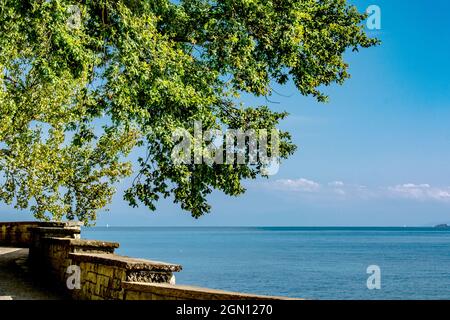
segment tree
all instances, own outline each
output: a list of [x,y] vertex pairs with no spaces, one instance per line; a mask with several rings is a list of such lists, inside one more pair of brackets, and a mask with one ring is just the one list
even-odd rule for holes
[[[376,45],[378,41],[367,36],[361,23],[366,17],[343,0],[188,0],[173,2],[169,0],[106,0],[102,1],[28,0],[0,0],[0,162],[1,182],[0,200],[21,209],[29,208],[38,219],[78,219],[86,223],[95,220],[97,211],[110,202],[116,181],[132,174],[132,164],[126,159],[132,148],[145,148],[147,156],[139,159],[133,185],[126,191],[124,198],[133,206],[143,204],[153,210],[160,197],[170,197],[196,218],[211,210],[206,197],[214,188],[230,195],[238,195],[244,192],[241,180],[265,176],[264,163],[226,164],[207,163],[187,164],[175,163],[171,155],[174,145],[173,133],[178,127],[193,132],[193,121],[201,121],[204,129],[255,129],[259,136],[262,129],[273,130],[287,114],[272,111],[266,106],[244,106],[238,97],[243,93],[270,97],[273,83],[284,84],[292,79],[301,94],[314,96],[322,103],[328,98],[319,88],[336,83],[341,85],[349,76],[343,56],[348,49],[356,50]],[[296,150],[288,132],[280,132],[278,159],[286,158]]]

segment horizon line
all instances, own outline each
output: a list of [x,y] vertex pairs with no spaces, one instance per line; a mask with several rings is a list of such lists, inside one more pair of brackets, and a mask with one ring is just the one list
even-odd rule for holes
[[[226,225],[210,225],[204,226],[181,225],[176,226],[166,225],[157,226],[153,225],[140,225],[142,226],[134,225],[113,225],[105,224],[107,225],[85,226],[81,226],[84,228],[94,228],[98,227],[111,228],[117,227],[126,228],[433,228],[440,225],[440,224],[432,225],[395,225],[381,226],[359,225],[334,225],[322,225],[324,226],[316,225],[298,225],[294,226],[282,225],[244,225],[240,226]],[[446,224],[444,223],[442,225]]]

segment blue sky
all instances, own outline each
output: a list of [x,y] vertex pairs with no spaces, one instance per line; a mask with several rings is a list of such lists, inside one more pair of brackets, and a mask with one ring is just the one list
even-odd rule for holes
[[[450,222],[450,39],[448,33],[448,22],[450,14],[450,1],[376,1],[353,1],[362,11],[372,3],[381,7],[382,30],[367,32],[383,40],[380,47],[363,50],[347,56],[352,76],[343,86],[335,86],[325,89],[330,96],[329,104],[319,104],[314,99],[302,97],[291,84],[276,90],[283,95],[274,95],[271,99],[280,103],[271,105],[274,109],[287,110],[291,115],[281,126],[291,132],[299,149],[293,157],[283,163],[278,173],[269,179],[246,182],[248,192],[239,198],[230,198],[215,192],[210,199],[212,213],[196,221],[169,201],[160,202],[157,212],[153,213],[144,208],[131,209],[123,200],[121,192],[128,183],[121,185],[109,212],[99,214],[98,225],[194,226],[255,226],[259,225],[304,226],[422,226]],[[32,219],[28,213],[17,213],[3,206],[0,210],[2,220],[17,220]],[[246,102],[253,104],[267,102],[247,97]]]

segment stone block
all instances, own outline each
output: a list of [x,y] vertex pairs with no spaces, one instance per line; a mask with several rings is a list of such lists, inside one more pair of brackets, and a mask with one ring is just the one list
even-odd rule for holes
[[89,271],[86,276],[86,280],[94,284],[98,283],[97,282],[97,277],[99,276],[95,273]]

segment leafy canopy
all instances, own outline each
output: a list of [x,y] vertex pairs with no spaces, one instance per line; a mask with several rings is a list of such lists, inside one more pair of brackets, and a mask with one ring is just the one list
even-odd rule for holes
[[[302,95],[312,95],[322,102],[328,98],[319,89],[334,83],[342,84],[349,76],[343,56],[347,49],[357,50],[378,44],[378,40],[367,38],[361,23],[366,17],[343,0],[187,0],[174,2],[167,0],[105,0],[101,1],[29,0],[0,0],[0,200],[21,209],[30,208],[38,219],[78,219],[86,223],[95,220],[97,212],[111,201],[117,181],[132,174],[132,165],[125,158],[134,147],[146,148],[146,157],[139,159],[136,178],[123,197],[134,207],[142,203],[152,210],[160,197],[171,197],[196,218],[211,210],[206,198],[215,188],[229,195],[238,195],[244,192],[241,180],[264,175],[263,164],[175,164],[170,155],[174,146],[172,134],[178,127],[193,131],[193,121],[202,121],[203,129],[274,129],[287,114],[272,111],[266,106],[244,106],[239,100],[240,93],[248,93],[257,96],[271,96],[273,83],[284,84],[291,79]],[[280,132],[280,158],[286,158],[295,151],[288,132]]]

